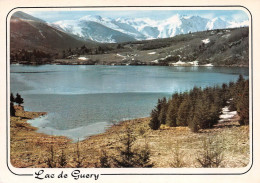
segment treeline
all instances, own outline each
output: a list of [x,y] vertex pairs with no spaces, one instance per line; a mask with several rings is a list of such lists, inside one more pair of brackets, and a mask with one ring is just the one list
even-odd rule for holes
[[73,56],[86,55],[104,54],[115,49],[120,49],[122,48],[121,44],[117,44],[116,48],[115,45],[111,45],[109,46],[103,45],[95,47],[87,47],[86,45],[80,46],[82,47],[77,47],[74,49],[72,49],[70,48],[62,51],[62,56],[61,56],[63,59],[68,58],[73,58]]
[[53,55],[44,52],[39,50],[33,49],[35,50],[27,50],[24,49],[20,50],[11,52],[10,57],[10,59],[11,63],[18,62],[16,63],[25,62],[38,64],[42,64],[47,62],[51,62],[53,59]]
[[159,129],[162,124],[172,127],[181,126],[188,126],[193,132],[197,132],[201,129],[211,128],[215,124],[217,123],[223,107],[229,105],[230,110],[236,110],[240,117],[239,121],[241,125],[249,125],[249,81],[244,79],[242,75],[240,75],[236,83],[232,82],[231,81],[228,85],[223,83],[222,87],[218,86],[212,87],[208,87],[204,89],[199,88],[195,87],[188,92],[180,93],[174,93],[168,101],[165,97],[163,99],[159,99],[156,107],[152,110],[151,115],[151,119],[149,125],[151,129],[155,130]]

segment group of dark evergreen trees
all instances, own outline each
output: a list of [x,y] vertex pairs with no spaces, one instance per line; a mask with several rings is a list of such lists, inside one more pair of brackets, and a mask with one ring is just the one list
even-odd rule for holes
[[39,64],[46,63],[44,62],[49,62],[53,60],[52,55],[48,53],[46,53],[42,51],[34,49],[35,50],[27,50],[23,49],[15,52],[16,53],[12,52],[10,55],[10,59],[11,63],[14,62],[18,62],[23,61],[31,62]]
[[[64,59],[70,57],[68,56],[78,55],[76,56],[83,55],[88,55],[103,54],[114,49],[114,48],[110,46],[110,47],[105,45],[94,47],[87,47],[84,45],[80,47],[75,47],[77,48],[73,49],[70,48],[62,51],[62,58]],[[117,46],[118,49],[122,48],[120,47],[122,46]],[[118,45],[120,45],[119,43]]]
[[17,103],[19,106],[24,103],[24,100],[18,92],[16,95],[16,97],[14,97],[13,93],[11,93],[10,98],[10,114],[11,116],[15,116],[15,113],[16,111],[14,107],[14,103]]
[[223,83],[222,87],[218,86],[211,87],[207,87],[203,89],[195,87],[188,92],[180,93],[174,93],[171,98],[167,101],[165,97],[163,99],[159,99],[156,107],[152,110],[151,115],[151,119],[149,125],[151,129],[155,130],[159,129],[161,124],[164,124],[171,127],[182,126],[187,126],[194,132],[198,132],[199,129],[211,128],[215,124],[217,123],[223,107],[229,105],[230,110],[236,110],[240,117],[240,121],[239,121],[241,125],[249,125],[249,81],[244,79],[242,75],[240,75],[236,83],[232,82],[231,81],[228,85]]

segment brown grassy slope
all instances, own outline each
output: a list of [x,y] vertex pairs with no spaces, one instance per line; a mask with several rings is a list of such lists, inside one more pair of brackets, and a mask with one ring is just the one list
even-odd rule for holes
[[84,45],[84,44],[90,47],[97,44],[91,41],[87,41],[79,40],[68,34],[54,28],[48,25],[47,23],[43,22],[30,20],[26,20],[19,18],[15,17],[11,17],[10,24],[10,47],[12,52],[15,53],[19,50],[24,49],[28,51],[29,50],[33,51],[34,49],[49,53],[55,53],[60,52],[64,49],[73,48],[78,47]]
[[47,152],[51,144],[60,148],[65,147],[70,141],[68,138],[62,137],[51,136],[44,134],[36,133],[37,128],[33,127],[28,123],[26,122],[28,119],[32,119],[47,114],[44,112],[29,112],[25,111],[20,107],[16,106],[16,117],[11,117],[10,124],[10,136],[11,152],[10,156],[11,158],[11,162],[14,167],[27,167],[44,166],[46,158]]
[[98,167],[102,149],[109,156],[119,156],[118,148],[121,144],[119,139],[124,133],[126,127],[131,127],[137,137],[134,147],[135,149],[145,147],[145,142],[147,142],[151,151],[151,160],[154,164],[154,167],[174,167],[175,156],[177,148],[180,155],[179,158],[182,163],[182,167],[200,167],[197,158],[201,155],[205,139],[210,139],[214,144],[218,144],[218,148],[222,151],[223,160],[219,167],[245,167],[249,162],[249,126],[239,126],[237,117],[222,124],[218,124],[212,129],[203,130],[198,133],[193,133],[186,127],[168,127],[162,126],[160,130],[153,131],[148,126],[150,118],[143,118],[125,121],[111,127],[104,133],[92,136],[78,143],[79,159],[77,155],[77,143],[71,143],[67,138],[63,137],[50,136],[35,132],[36,129],[26,123],[26,118],[31,119],[45,113],[25,112],[19,111],[15,114],[19,117],[11,117],[11,163],[16,167],[47,167],[46,161],[50,156],[50,148],[53,144],[55,157],[56,167],[60,166],[58,162],[63,148],[66,157],[67,163],[65,167],[76,167],[78,158],[82,167]]

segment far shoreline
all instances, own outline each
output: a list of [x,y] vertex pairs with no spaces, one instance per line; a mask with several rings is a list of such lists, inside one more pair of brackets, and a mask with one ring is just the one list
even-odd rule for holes
[[116,64],[117,63],[111,64],[112,63],[102,64],[93,64],[75,63],[69,63],[71,64],[65,63],[50,63],[42,64],[24,63],[10,63],[10,65],[15,65],[32,66],[36,66],[53,65],[60,65],[65,66],[63,65],[80,66],[153,66],[176,67],[211,67],[220,67],[241,68],[249,68],[249,65],[213,65],[209,66],[205,65],[169,65],[151,64],[130,64],[128,65],[120,63]]

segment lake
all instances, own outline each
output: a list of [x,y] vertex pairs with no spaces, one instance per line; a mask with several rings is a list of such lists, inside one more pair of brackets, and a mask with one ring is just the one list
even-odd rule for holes
[[10,89],[13,94],[20,93],[24,99],[24,104],[25,110],[34,111],[47,112],[47,115],[33,120],[28,121],[41,132],[52,135],[64,135],[76,141],[77,139],[81,140],[91,135],[104,132],[107,127],[119,121],[123,120],[149,116],[151,111],[157,103],[158,98],[166,97],[169,98],[173,92],[182,92],[190,90],[195,86],[202,87],[218,85],[232,81],[236,81],[240,73],[248,78],[249,72],[249,68],[229,67],[186,67],[152,66],[107,66],[99,65],[95,66],[75,65],[45,65],[39,66],[11,65],[10,70]]

